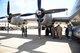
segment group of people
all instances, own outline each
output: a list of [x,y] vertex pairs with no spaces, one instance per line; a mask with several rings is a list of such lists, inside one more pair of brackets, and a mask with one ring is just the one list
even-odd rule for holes
[[[52,39],[53,38],[57,38],[62,39],[62,27],[58,24],[55,28],[53,23],[51,26],[46,27],[45,34],[45,36],[49,36],[51,32]],[[69,39],[71,39],[72,33],[72,27],[70,23],[66,28],[65,33],[66,37]],[[28,37],[27,36],[27,26],[22,26],[21,28],[22,32],[22,36]]]
[[[53,23],[52,26],[47,27],[46,30],[45,34],[47,34],[44,36],[49,36],[49,33],[51,33],[52,38],[57,38],[62,39],[62,27],[58,24],[55,28]],[[66,37],[71,40],[72,38],[72,25],[70,23],[66,28],[65,33]]]
[[47,27],[46,30],[46,35],[44,36],[49,36],[49,33],[51,33],[52,38],[57,38],[62,39],[62,27],[59,25],[58,24],[55,28],[53,23],[52,26]]
[[28,37],[27,36],[27,26],[24,27],[23,25],[21,28],[22,32],[22,36]]

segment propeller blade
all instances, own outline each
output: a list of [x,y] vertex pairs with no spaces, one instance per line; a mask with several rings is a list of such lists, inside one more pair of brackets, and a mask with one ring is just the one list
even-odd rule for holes
[[19,16],[20,14],[21,13],[18,13],[9,15],[11,17]]
[[21,16],[28,16],[36,14],[34,13],[28,13],[24,14],[21,14]]
[[38,0],[37,4],[38,2],[38,10],[41,10],[41,0]]
[[0,19],[7,18],[5,17],[0,17]]
[[45,10],[43,13],[47,14],[51,13],[55,13],[62,12],[67,10],[69,9],[66,8],[62,9],[57,9]]
[[10,5],[8,0],[7,9],[7,13],[9,16],[10,12]]

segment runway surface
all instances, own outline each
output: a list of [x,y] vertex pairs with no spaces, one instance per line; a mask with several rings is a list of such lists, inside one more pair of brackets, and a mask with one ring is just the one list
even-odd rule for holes
[[29,29],[28,32],[28,36],[26,37],[22,37],[21,32],[22,31],[18,30],[10,31],[9,33],[6,31],[0,31],[0,53],[80,53],[80,44],[75,41],[66,39],[67,38],[63,36],[62,40],[56,39],[52,39],[52,37],[50,36],[45,37],[44,34],[45,36],[45,31],[42,31],[41,35],[42,34],[41,39],[38,38],[38,33],[37,29]]

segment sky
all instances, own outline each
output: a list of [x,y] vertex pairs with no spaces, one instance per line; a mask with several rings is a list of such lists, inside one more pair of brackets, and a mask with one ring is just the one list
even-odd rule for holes
[[[46,10],[60,8],[68,8],[68,11],[57,13],[53,13],[52,16],[55,17],[64,17],[69,16],[69,12],[70,12],[76,0],[42,0],[41,3],[41,8],[45,9]],[[20,14],[29,13],[33,13],[37,11],[37,0],[9,0],[10,2],[10,13],[14,13],[12,14],[17,13],[22,13]],[[0,16],[3,16],[7,15],[7,4],[8,0],[0,0]],[[30,18],[35,17],[34,14],[33,16],[28,16],[23,18]],[[66,12],[68,12],[68,15],[66,15]]]

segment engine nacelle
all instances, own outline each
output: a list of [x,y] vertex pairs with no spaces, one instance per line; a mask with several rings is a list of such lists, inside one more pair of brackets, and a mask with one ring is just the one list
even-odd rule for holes
[[[40,19],[42,19],[41,24],[45,26],[50,26],[52,23],[52,14],[45,14],[43,18]],[[38,20],[37,16],[36,17]]]
[[[42,19],[41,24],[45,26],[50,26],[52,23],[52,14],[45,14],[43,18],[40,19]],[[11,22],[10,23],[15,25],[19,25],[23,24],[24,21],[21,17],[20,19],[20,15],[18,16],[16,16],[11,18]],[[39,19],[38,17],[37,19]],[[36,15],[36,17],[37,17],[37,16]]]
[[20,18],[20,16],[16,16],[11,18],[11,22],[10,23],[14,25],[19,25],[23,24],[23,20],[24,19]]

